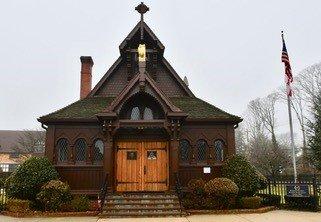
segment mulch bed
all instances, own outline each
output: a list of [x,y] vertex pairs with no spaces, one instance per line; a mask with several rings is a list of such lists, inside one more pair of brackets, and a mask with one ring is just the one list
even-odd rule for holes
[[99,213],[99,211],[95,211],[79,212],[44,212],[38,211],[20,212],[15,212],[3,211],[2,214],[3,215],[7,216],[23,218],[24,217],[74,217],[72,216],[77,217],[93,216],[97,216]]
[[268,207],[263,207],[256,209],[239,209],[221,210],[186,210],[187,213],[192,215],[195,214],[242,214],[263,213],[271,211],[276,209],[276,207],[272,206],[266,206]]

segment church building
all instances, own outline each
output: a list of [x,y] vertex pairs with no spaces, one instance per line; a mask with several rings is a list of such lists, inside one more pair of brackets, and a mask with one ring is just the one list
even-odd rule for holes
[[190,90],[187,81],[184,82],[164,56],[165,47],[152,30],[144,21],[144,14],[150,9],[142,3],[135,8],[141,14],[141,19],[119,46],[120,54],[118,58],[96,85],[92,89],[92,68],[94,64],[93,59],[89,56],[80,56],[81,67],[80,100],[38,119],[46,130],[46,146],[45,155],[53,164],[59,173],[62,180],[67,181],[74,193],[97,195],[103,184],[107,184],[109,192],[129,192],[138,191],[149,192],[174,190],[175,182],[178,177],[184,187],[191,178],[202,178],[206,180],[220,176],[221,167],[224,160],[235,153],[235,129],[242,120],[240,117],[230,114],[199,98]]

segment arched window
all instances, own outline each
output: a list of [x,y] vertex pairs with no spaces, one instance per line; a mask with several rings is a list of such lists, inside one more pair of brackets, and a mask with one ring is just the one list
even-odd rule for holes
[[215,158],[216,162],[223,162],[224,160],[224,144],[222,140],[215,140],[214,142],[215,154]]
[[84,162],[86,161],[87,145],[85,140],[81,138],[82,139],[78,139],[75,144],[75,158],[76,162],[81,163],[79,162]]
[[93,158],[94,163],[101,162],[103,160],[104,152],[104,144],[102,140],[99,139],[95,141],[94,145],[93,149],[94,147]]
[[60,163],[64,163],[68,161],[68,155],[69,145],[67,139],[63,138],[62,138],[58,140],[56,149],[57,151],[57,161]]
[[143,115],[143,119],[146,120],[152,120],[153,118],[153,113],[151,109],[147,107],[145,107]]
[[179,152],[180,156],[180,161],[183,163],[188,163],[190,158],[190,150],[191,150],[189,141],[184,139],[180,141],[180,148]]
[[122,106],[119,112],[119,115],[120,119],[141,120],[165,119],[165,114],[163,109],[161,105],[157,100],[156,98],[151,95],[147,93],[137,93],[130,97]]
[[139,107],[133,107],[132,111],[131,109],[131,114],[130,119],[133,120],[137,120],[141,119],[141,116]]
[[207,146],[208,148],[207,143],[205,140],[202,139],[197,141],[197,160],[199,163],[206,162]]

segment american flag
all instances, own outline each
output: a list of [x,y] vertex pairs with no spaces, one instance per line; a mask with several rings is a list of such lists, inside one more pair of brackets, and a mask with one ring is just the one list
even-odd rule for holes
[[284,38],[283,31],[282,32],[282,41],[283,45],[282,52],[281,61],[284,63],[285,67],[285,80],[287,88],[287,94],[288,96],[292,96],[292,91],[291,84],[293,81],[293,77],[290,62],[286,46]]

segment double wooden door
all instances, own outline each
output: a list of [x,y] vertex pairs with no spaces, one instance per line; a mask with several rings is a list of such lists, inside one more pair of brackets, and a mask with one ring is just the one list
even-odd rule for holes
[[169,181],[168,160],[168,142],[118,142],[116,145],[116,191],[163,191],[168,190]]

